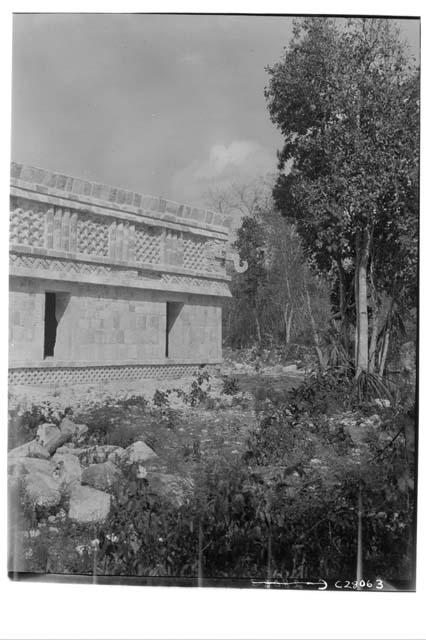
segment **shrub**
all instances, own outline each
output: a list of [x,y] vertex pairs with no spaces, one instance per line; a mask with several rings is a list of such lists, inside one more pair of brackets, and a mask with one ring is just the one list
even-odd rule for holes
[[189,402],[190,406],[195,406],[200,404],[206,400],[208,396],[210,389],[209,381],[211,377],[209,373],[201,368],[196,375],[195,379],[192,383],[191,388],[189,394]]
[[160,407],[165,407],[169,405],[169,391],[162,391],[157,389],[154,394],[153,399],[153,404],[157,407],[162,408]]
[[143,396],[139,395],[133,395],[123,399],[119,399],[115,401],[116,406],[122,407],[123,409],[132,408],[134,407],[142,410],[143,411],[148,407],[148,401]]
[[88,433],[87,438],[88,444],[114,444],[109,440],[115,437],[113,433],[119,430],[123,430],[123,408],[112,401],[107,401],[102,405],[97,405],[84,412],[80,413],[75,419],[82,422],[88,426]]
[[54,424],[59,424],[64,415],[64,411],[60,411],[49,402],[47,401],[36,404],[32,404],[29,409],[22,408],[19,404],[14,406],[10,400],[9,407],[9,416],[8,447],[11,449],[34,439],[39,425],[46,422]]
[[223,379],[222,393],[223,393],[227,395],[236,395],[240,390],[237,380],[234,377],[224,376]]

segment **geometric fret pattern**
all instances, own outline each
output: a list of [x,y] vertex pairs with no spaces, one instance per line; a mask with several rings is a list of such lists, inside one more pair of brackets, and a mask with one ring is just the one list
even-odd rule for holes
[[146,225],[141,225],[137,224],[135,228],[135,258],[136,262],[152,264],[159,264],[161,261],[161,254],[162,232],[161,230],[154,229]]
[[211,238],[204,238],[195,234],[138,223],[123,222],[92,213],[35,202],[25,199],[13,198],[10,216],[10,244],[26,245],[30,247],[63,251],[77,255],[87,255],[101,257],[111,261],[133,262],[145,264],[179,266],[191,271],[225,274],[224,263],[221,255],[224,251],[224,241]]
[[45,221],[45,215],[43,211],[24,210],[20,208],[15,208],[10,213],[10,242],[14,244],[23,244],[40,248],[44,247]]
[[206,241],[201,239],[192,237],[188,234],[184,234],[183,245],[183,264],[184,268],[200,271],[206,271],[205,247]]
[[77,224],[77,252],[88,255],[95,255],[104,257],[108,256],[109,250],[108,227],[102,219],[86,215],[83,217],[79,217]]
[[53,274],[57,277],[62,277],[58,274],[64,274],[65,276],[76,275],[82,276],[87,275],[99,278],[119,278],[118,284],[126,283],[131,286],[137,286],[138,282],[143,283],[151,279],[154,289],[166,290],[170,287],[178,287],[178,290],[185,290],[200,294],[229,297],[229,289],[227,283],[220,280],[209,279],[180,274],[143,272],[131,267],[102,264],[49,257],[10,253],[9,258],[11,272],[15,269],[25,269],[39,275],[41,271],[46,271],[46,278]]

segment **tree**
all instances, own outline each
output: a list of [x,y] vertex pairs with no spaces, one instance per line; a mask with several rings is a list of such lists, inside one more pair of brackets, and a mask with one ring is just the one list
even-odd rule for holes
[[[224,338],[227,343],[235,346],[250,345],[254,342],[278,348],[284,354],[300,339],[304,346],[313,344],[323,331],[328,311],[327,294],[324,290],[324,283],[319,281],[308,268],[299,237],[294,227],[275,208],[272,196],[274,176],[264,176],[247,183],[231,184],[226,188],[211,190],[206,195],[206,205],[229,215],[234,215],[237,236],[235,246],[242,260],[247,260],[249,269],[243,274],[234,273],[231,285],[233,297],[224,307]],[[306,293],[305,280],[310,294],[311,314]]]
[[[270,77],[265,93],[271,117],[285,137],[284,147],[279,155],[279,175],[274,190],[274,199],[282,214],[295,222],[305,248],[319,272],[328,277],[337,296],[342,341],[348,348],[350,323],[354,324],[354,357],[356,378],[363,372],[378,370],[379,317],[383,316],[385,298],[392,300],[391,310],[403,290],[413,304],[409,283],[415,281],[417,259],[415,242],[418,199],[419,127],[418,73],[410,64],[395,29],[388,19],[339,19],[309,18],[295,21],[292,40],[282,60],[267,70]],[[410,254],[409,267],[404,260],[408,245]]]
[[288,346],[294,339],[311,339],[316,349],[321,343],[320,333],[323,333],[329,314],[329,306],[327,302],[327,292],[322,281],[312,273],[303,252],[300,238],[295,228],[275,209],[263,212],[260,218],[265,228],[267,252],[268,278],[267,284],[268,300],[268,316],[272,332]]
[[256,330],[256,335],[259,346],[262,344],[262,335],[260,319],[261,299],[262,290],[265,285],[267,276],[265,261],[265,235],[263,227],[255,217],[244,217],[241,226],[237,232],[237,239],[235,243],[236,248],[242,261],[247,261],[247,270],[243,273],[237,276],[238,285],[235,289],[237,296],[245,302],[253,317]]
[[262,212],[267,211],[273,206],[272,195],[273,178],[269,176],[260,176],[248,182],[233,182],[227,185],[212,187],[203,195],[207,206],[232,218],[230,242],[238,252],[241,262],[247,260],[247,271],[240,274],[232,271],[232,278],[231,288],[233,296],[224,306],[224,342],[239,347],[253,344],[253,339],[260,345],[263,335],[261,314],[263,290],[266,280],[266,235],[264,227],[260,221]]

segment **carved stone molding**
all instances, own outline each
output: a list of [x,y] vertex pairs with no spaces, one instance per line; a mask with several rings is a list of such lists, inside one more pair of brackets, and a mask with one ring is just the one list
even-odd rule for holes
[[[200,365],[194,364],[178,364],[136,365],[77,366],[44,368],[40,367],[18,367],[9,369],[9,385],[58,385],[87,384],[152,379],[171,379],[191,377],[196,373]],[[207,370],[215,365],[205,365]]]
[[206,238],[189,233],[153,227],[142,223],[133,223],[84,212],[77,212],[72,209],[48,205],[44,203],[22,200],[23,206],[29,207],[34,203],[34,209],[15,206],[21,199],[13,197],[12,202],[13,208],[10,215],[10,241],[12,245],[19,245],[54,252],[62,251],[76,256],[95,256],[109,259],[113,262],[121,261],[157,265],[170,265],[201,273],[206,272],[224,274],[224,240]]
[[226,258],[231,261],[236,272],[239,273],[243,273],[247,270],[248,266],[248,265],[247,261],[243,261],[241,264],[241,261],[240,256],[235,252],[230,252],[228,251]]
[[120,211],[152,216],[161,219],[175,221],[187,225],[215,228],[228,233],[228,219],[219,213],[187,205],[180,204],[163,198],[146,195],[61,174],[46,170],[17,163],[11,163],[11,185],[17,188],[51,197],[60,197],[90,205],[100,205]]
[[31,277],[51,279],[58,279],[66,281],[152,289],[162,291],[175,291],[223,297],[230,297],[229,286],[226,282],[209,278],[200,278],[178,274],[152,272],[142,269],[116,265],[102,264],[78,260],[55,258],[34,255],[10,253],[10,274],[16,276]]

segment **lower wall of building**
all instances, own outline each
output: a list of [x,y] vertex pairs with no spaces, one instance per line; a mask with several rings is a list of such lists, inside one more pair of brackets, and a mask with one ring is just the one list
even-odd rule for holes
[[[135,366],[216,363],[221,360],[221,312],[220,299],[206,296],[149,291],[119,287],[70,283],[57,281],[12,277],[10,282],[9,359],[11,369],[31,367],[48,368],[90,367]],[[46,292],[55,292],[57,329],[53,356],[45,355],[45,316]],[[177,303],[171,306],[176,314],[172,324],[167,322],[168,302]]]
[[[18,367],[9,369],[9,386],[43,385],[63,387],[71,385],[82,385],[115,382],[135,382],[141,380],[157,380],[190,378],[199,372],[199,366],[195,364],[161,364],[159,365],[136,365],[88,366],[80,367],[76,366],[64,367]],[[214,372],[216,365],[202,365],[203,371]]]

